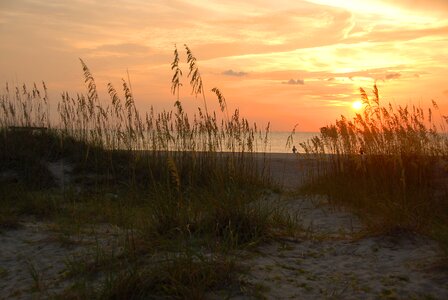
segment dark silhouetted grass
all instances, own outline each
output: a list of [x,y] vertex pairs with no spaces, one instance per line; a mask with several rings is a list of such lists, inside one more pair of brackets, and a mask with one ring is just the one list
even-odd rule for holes
[[[167,297],[183,299],[199,299],[212,289],[223,288],[236,282],[235,275],[239,270],[235,258],[229,254],[232,250],[255,245],[273,234],[273,228],[294,227],[292,220],[283,220],[278,209],[255,204],[263,195],[260,188],[269,185],[268,178],[255,159],[254,152],[267,144],[269,129],[262,131],[240,115],[238,110],[229,113],[226,101],[220,90],[214,87],[211,92],[218,98],[219,112],[210,110],[196,59],[186,45],[188,78],[194,97],[201,97],[203,105],[191,116],[184,111],[180,99],[180,88],[183,76],[180,66],[180,55],[176,47],[172,64],[173,76],[171,90],[175,98],[174,110],[157,112],[152,109],[143,116],[139,113],[128,81],[122,80],[122,97],[110,82],[107,86],[110,101],[100,99],[94,77],[85,62],[80,60],[87,91],[73,97],[65,92],[58,103],[49,103],[46,85],[42,83],[43,93],[35,84],[30,91],[26,86],[12,89],[7,85],[0,99],[0,194],[1,200],[0,227],[6,229],[17,226],[21,218],[29,216],[51,222],[61,244],[68,246],[74,243],[72,237],[81,235],[88,228],[100,227],[104,224],[117,226],[124,234],[116,249],[108,249],[99,244],[90,252],[81,257],[72,257],[67,260],[66,276],[76,281],[60,296],[71,298],[144,299],[155,297]],[[49,170],[49,162],[68,166],[71,171],[63,174],[63,183]],[[147,258],[158,253],[165,253],[167,258],[159,263]],[[58,108],[59,122],[50,117],[49,105]]]
[[[369,98],[366,92],[361,89],[364,111],[351,120],[341,117],[335,124],[323,127],[320,135],[301,145],[306,152],[318,156],[321,162],[310,186],[312,190],[327,194],[333,203],[351,207],[360,214],[370,230],[377,233],[389,233],[407,231],[432,234],[436,228],[446,228],[448,219],[448,157],[447,116],[434,118],[438,111],[437,103],[433,102],[433,107],[425,110],[419,107],[382,105],[376,84],[373,90],[373,98]],[[446,243],[448,234],[436,229],[438,239]]]

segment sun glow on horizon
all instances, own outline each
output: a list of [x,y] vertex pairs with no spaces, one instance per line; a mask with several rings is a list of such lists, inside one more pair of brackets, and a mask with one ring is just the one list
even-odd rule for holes
[[360,110],[361,108],[362,110],[363,104],[361,101],[354,101],[352,104],[352,108],[356,111]]
[[[196,1],[178,0],[174,1],[114,0],[113,5],[99,1],[71,0],[59,0],[57,6],[46,0],[18,0],[14,1],[0,1],[0,32],[4,41],[0,45],[0,82],[27,83],[45,81],[49,88],[50,98],[58,99],[61,92],[66,90],[75,95],[85,89],[78,59],[82,58],[91,70],[103,101],[109,101],[107,87],[108,82],[120,87],[122,77],[129,73],[136,102],[143,112],[150,108],[171,110],[174,97],[170,92],[172,52],[174,44],[178,45],[181,67],[188,71],[187,57],[182,45],[187,44],[198,61],[198,65],[206,91],[215,85],[222,91],[231,107],[240,109],[248,119],[261,125],[272,124],[273,128],[288,131],[293,123],[301,122],[301,130],[313,131],[343,115],[360,111],[366,107],[354,101],[359,99],[359,87],[369,92],[375,82],[380,82],[380,94],[401,104],[420,99],[440,99],[441,114],[448,114],[446,78],[448,71],[444,66],[448,60],[448,0],[371,0],[359,1],[355,0],[237,1],[200,0]],[[189,97],[189,72],[181,78],[185,97]],[[197,102],[186,100],[185,109],[189,112],[195,111]],[[213,94],[210,98],[210,106],[215,104]]]

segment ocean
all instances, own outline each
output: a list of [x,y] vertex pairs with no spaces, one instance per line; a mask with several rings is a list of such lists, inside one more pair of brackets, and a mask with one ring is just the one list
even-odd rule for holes
[[[264,143],[264,136],[257,136],[255,142],[254,151],[260,153],[264,152],[271,153],[292,153],[292,147],[295,146],[298,153],[304,153],[303,149],[301,148],[299,144],[308,140],[319,134],[318,132],[295,132],[292,136],[292,140],[291,145],[287,146],[287,142],[288,138],[291,134],[291,132],[269,132],[268,137],[268,142],[265,148]],[[152,144],[148,137],[145,137],[145,141],[149,142],[149,145],[141,146],[139,145],[137,148],[133,147],[134,150],[151,150],[151,148],[146,148]],[[112,148],[117,147],[120,149],[127,149],[122,141],[121,146],[113,145]],[[168,146],[168,150],[174,150],[173,144],[171,142]],[[204,141],[198,141],[196,145],[204,146]],[[104,139],[105,147],[108,148],[107,143]],[[112,136],[118,136],[118,134],[111,133]],[[162,147],[161,149],[167,149]],[[197,151],[201,151],[199,148]],[[227,149],[222,151],[228,151]]]
[[301,143],[319,134],[318,132],[295,132],[292,137],[293,137],[293,141],[289,147],[286,147],[288,136],[292,134],[289,132],[271,132],[269,135],[269,143],[268,147],[267,152],[274,153],[292,153],[292,147],[294,144],[299,153],[303,153],[303,149],[298,144]]

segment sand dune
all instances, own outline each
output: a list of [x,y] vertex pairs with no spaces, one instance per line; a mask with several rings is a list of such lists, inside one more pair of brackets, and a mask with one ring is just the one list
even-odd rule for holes
[[[284,207],[284,211],[300,220],[303,230],[298,236],[280,238],[259,246],[256,251],[245,251],[240,262],[250,268],[249,272],[241,277],[244,286],[256,286],[260,296],[269,299],[374,299],[383,298],[418,299],[424,298],[448,299],[448,272],[437,268],[442,255],[437,243],[427,238],[410,234],[391,236],[363,237],[363,225],[356,216],[347,211],[338,210],[328,204],[325,197],[290,196],[274,193],[263,200]],[[67,258],[89,250],[99,238],[106,247],[120,236],[119,228],[98,228],[75,238],[71,237],[63,243],[64,239],[51,223],[22,220],[20,228],[4,230],[0,233],[0,299],[29,299],[36,295],[48,297],[66,288],[72,282],[65,276]],[[286,189],[293,190],[301,184],[316,161],[306,156],[289,154],[258,154],[260,165],[268,157],[270,174],[273,180]],[[52,166],[54,173],[68,177],[69,169],[60,164]],[[232,298],[237,299],[252,298],[238,291]],[[210,293],[210,298],[219,298],[220,294]],[[41,292],[37,293],[36,284],[40,284]],[[38,281],[32,277],[38,273]]]

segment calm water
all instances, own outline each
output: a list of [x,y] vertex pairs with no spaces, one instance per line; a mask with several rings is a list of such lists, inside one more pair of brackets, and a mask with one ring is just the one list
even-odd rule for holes
[[[257,145],[255,147],[254,151],[258,152],[279,153],[292,153],[292,147],[294,144],[299,153],[304,153],[303,149],[301,148],[299,144],[308,140],[319,134],[318,132],[297,132],[292,136],[293,140],[290,146],[286,148],[286,145],[288,138],[291,134],[290,132],[269,132],[267,149],[263,144],[264,134],[262,138],[255,141]],[[171,151],[172,144],[168,146]],[[152,150],[144,148],[139,150]],[[122,149],[126,149],[124,144]],[[203,145],[201,142],[197,144]]]
[[295,145],[299,152],[303,153],[303,149],[299,145],[299,143],[303,142],[319,134],[320,133],[314,132],[296,132],[293,136],[293,142],[291,146],[287,148],[286,145],[287,139],[291,132],[271,132],[269,136],[270,140],[270,147],[268,147],[267,151],[273,153],[292,153],[292,145]]

